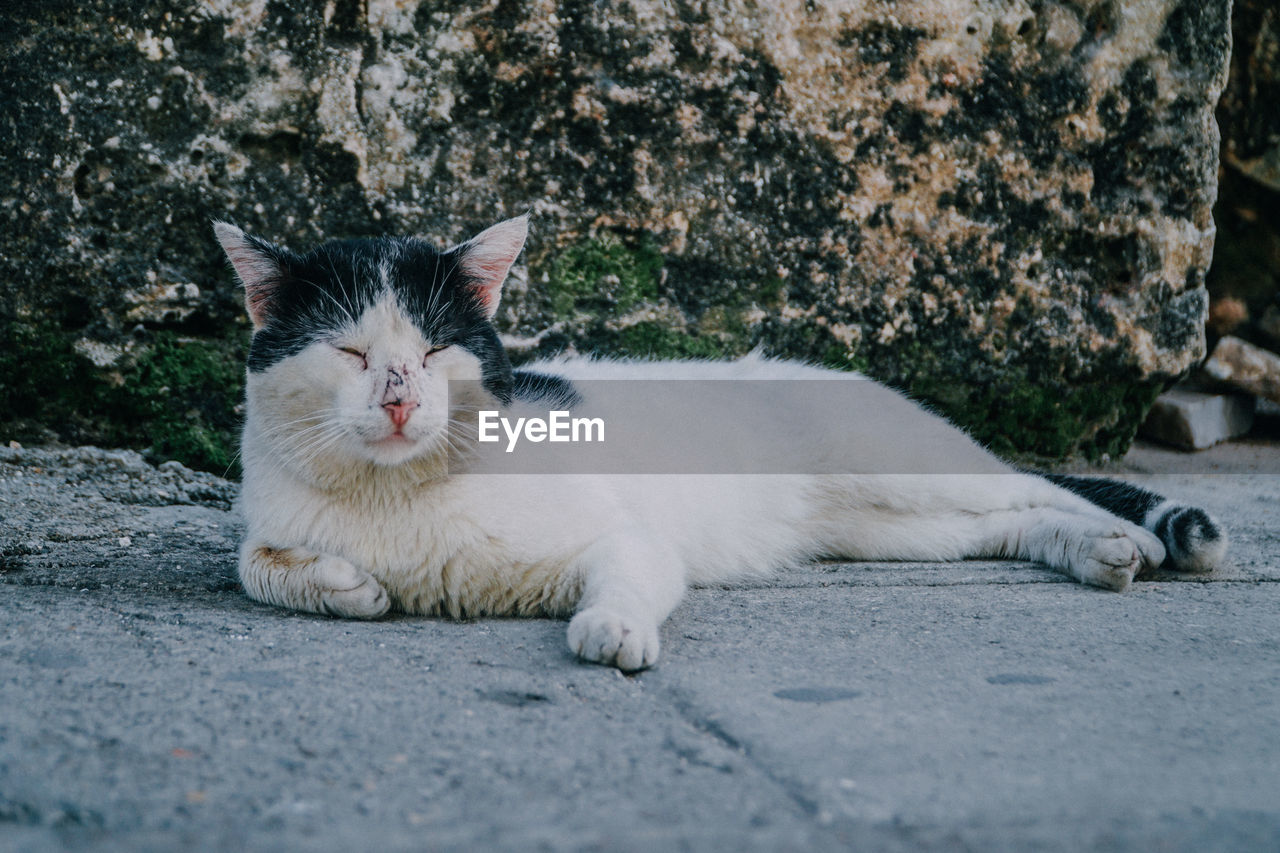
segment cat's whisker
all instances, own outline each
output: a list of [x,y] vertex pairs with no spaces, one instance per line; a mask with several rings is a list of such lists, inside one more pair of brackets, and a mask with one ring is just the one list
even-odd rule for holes
[[[330,272],[333,280],[341,291],[345,300],[354,307],[350,295],[347,291],[346,286],[337,270],[333,254],[329,253],[324,256],[328,263]],[[348,319],[353,325],[356,324],[356,319],[348,313]]]
[[287,440],[293,440],[314,433],[322,431],[332,426],[332,421],[321,421],[300,429],[295,427],[278,427],[264,431],[259,435],[263,440],[274,441],[283,438]]
[[260,434],[264,436],[269,436],[279,432],[294,430],[300,428],[310,428],[308,427],[299,427],[304,424],[323,424],[328,422],[323,416],[317,415],[310,415],[285,422],[272,424],[261,430]]
[[231,472],[242,458],[243,451],[238,449],[229,462],[221,476],[224,480],[230,476]]
[[336,418],[342,418],[345,414],[345,410],[340,408],[334,408],[327,410],[317,410],[307,415],[290,421],[273,424],[269,429],[280,429],[296,427],[301,424],[313,423],[318,424],[331,423]]
[[294,449],[292,455],[296,464],[303,466],[311,465],[344,437],[341,433],[331,433],[316,438],[312,441]]
[[343,407],[334,406],[314,409],[292,420],[274,423],[273,426],[286,426],[303,422],[327,417],[335,414],[339,414],[345,411]]
[[316,448],[333,443],[345,435],[345,431],[332,428],[297,437],[290,446],[296,451],[309,453]]

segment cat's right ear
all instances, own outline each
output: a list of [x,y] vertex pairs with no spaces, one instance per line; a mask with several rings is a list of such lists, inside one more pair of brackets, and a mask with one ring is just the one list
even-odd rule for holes
[[218,240],[245,289],[246,308],[255,330],[262,328],[269,320],[275,294],[287,278],[284,262],[284,252],[267,241],[245,234],[241,229],[227,222],[215,221],[213,227]]

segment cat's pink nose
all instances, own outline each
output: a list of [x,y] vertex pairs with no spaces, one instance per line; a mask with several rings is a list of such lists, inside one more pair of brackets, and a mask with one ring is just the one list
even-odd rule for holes
[[394,401],[383,403],[382,406],[397,429],[403,428],[408,421],[414,409],[418,408],[418,403],[411,401],[394,400]]

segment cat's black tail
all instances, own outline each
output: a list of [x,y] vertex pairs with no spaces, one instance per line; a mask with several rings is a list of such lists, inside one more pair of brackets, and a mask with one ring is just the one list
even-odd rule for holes
[[1096,477],[1047,474],[1046,479],[1129,521],[1144,527],[1156,535],[1164,545],[1167,553],[1165,566],[1181,571],[1204,572],[1212,570],[1226,553],[1227,539],[1222,527],[1203,509],[1176,503],[1158,494],[1127,483]]

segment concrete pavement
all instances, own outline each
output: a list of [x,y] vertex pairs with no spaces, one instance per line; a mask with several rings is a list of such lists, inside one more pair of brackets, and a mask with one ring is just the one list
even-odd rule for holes
[[235,523],[228,484],[172,466],[159,471],[127,453],[0,451],[0,849],[397,850],[446,849],[653,850],[1275,850],[1280,837],[1280,452],[1264,445],[1225,453],[1225,466],[1158,475],[1178,467],[1150,447],[1130,455],[1122,474],[1212,510],[1232,531],[1232,562],[1210,578],[1157,577],[1121,595],[1084,588],[1042,568],[1012,563],[819,565],[783,574],[776,584],[693,592],[663,629],[663,663],[636,678],[574,661],[564,645],[564,623],[545,620],[483,620],[466,623],[403,617],[361,624],[276,610],[248,601],[234,585]]

